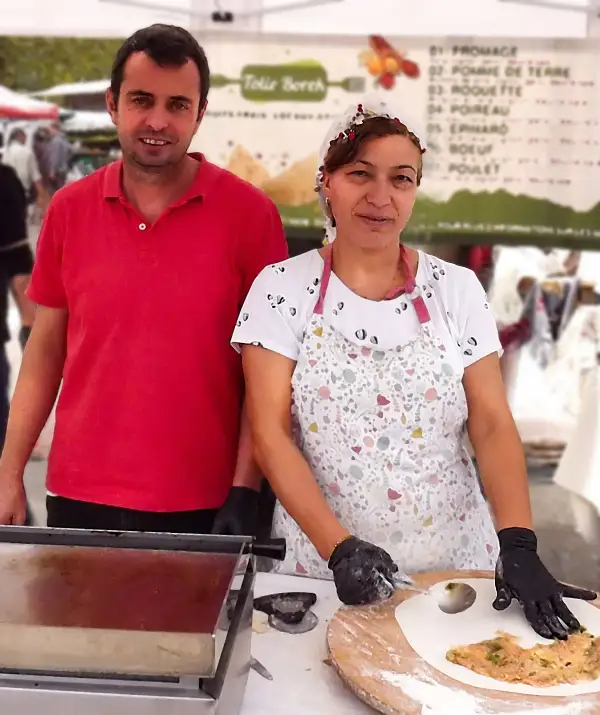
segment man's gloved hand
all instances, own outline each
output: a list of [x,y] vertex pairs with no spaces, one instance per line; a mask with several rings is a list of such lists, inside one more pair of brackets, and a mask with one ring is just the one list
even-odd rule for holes
[[572,587],[559,583],[548,571],[539,558],[537,551],[537,538],[532,530],[521,528],[510,528],[499,531],[500,554],[496,568],[496,585],[497,597],[492,606],[497,610],[505,610],[515,598],[523,608],[525,616],[536,633],[545,638],[567,639],[569,633],[579,630],[581,626],[564,602],[563,597],[592,601],[598,596],[595,592]]
[[24,350],[32,329],[30,326],[21,326],[19,334],[19,342],[22,350]]
[[213,534],[236,536],[255,536],[257,525],[259,497],[259,492],[251,488],[233,486],[224,504],[218,512],[213,527]]
[[333,573],[335,585],[339,599],[346,605],[360,605],[369,604],[389,598],[395,590],[393,583],[393,576],[398,571],[398,567],[386,551],[370,543],[354,537],[350,537],[336,546],[329,560],[328,567]]

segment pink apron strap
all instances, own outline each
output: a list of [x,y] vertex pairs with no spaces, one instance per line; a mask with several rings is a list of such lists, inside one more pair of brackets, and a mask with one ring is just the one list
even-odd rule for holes
[[425,302],[422,295],[417,295],[410,300],[416,312],[418,318],[421,325],[423,325],[431,321],[431,317],[429,311]]
[[325,248],[323,257],[324,261],[324,266],[320,285],[319,296],[314,308],[314,314],[321,315],[323,314],[324,301],[332,271],[332,244],[328,244]]
[[404,286],[391,292],[390,298],[399,296],[403,291],[409,298],[415,291],[418,293],[410,298],[412,306],[415,310],[419,321],[421,325],[428,323],[431,319],[429,311],[425,302],[416,284],[415,275],[412,271],[408,257],[408,252],[405,247],[401,244],[401,262],[408,277]]
[[408,257],[408,252],[402,244],[400,247],[400,265],[402,265],[407,276],[406,282],[402,285],[393,288],[388,292],[384,298],[384,300],[391,300],[396,298],[403,294],[409,295],[414,291],[416,283],[413,275]]
[[[409,297],[417,288],[415,278],[412,272],[408,256],[408,252],[402,244],[400,247],[400,261],[408,277],[404,285],[395,288],[388,292],[383,300],[392,300],[404,293]],[[328,244],[325,248],[323,257],[324,261],[324,266],[320,286],[318,299],[314,309],[314,313],[319,315],[323,314],[324,301],[332,271],[332,244]],[[415,310],[420,323],[423,324],[430,322],[430,313],[420,293],[410,299]]]

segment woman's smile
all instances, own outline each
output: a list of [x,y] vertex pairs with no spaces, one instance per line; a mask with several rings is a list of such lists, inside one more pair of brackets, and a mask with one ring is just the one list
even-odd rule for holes
[[377,215],[376,213],[371,213],[361,212],[354,215],[360,219],[360,220],[368,224],[370,228],[375,229],[384,227],[388,227],[394,224],[395,219],[390,217]]

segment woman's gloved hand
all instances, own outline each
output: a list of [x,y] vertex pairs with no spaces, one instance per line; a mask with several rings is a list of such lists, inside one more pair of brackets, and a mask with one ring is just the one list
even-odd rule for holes
[[497,610],[506,610],[514,598],[520,603],[527,619],[536,633],[545,638],[567,639],[569,633],[579,630],[581,625],[563,601],[564,597],[592,601],[598,596],[595,592],[572,587],[559,583],[548,571],[539,558],[537,551],[537,538],[532,530],[521,528],[510,528],[499,531],[500,554],[497,564],[495,578],[497,597],[492,606]]
[[370,543],[354,537],[349,537],[336,546],[329,560],[328,567],[333,573],[335,585],[339,599],[346,605],[364,605],[387,599],[391,596],[395,589],[393,583],[394,574],[398,571],[398,567],[386,551]]
[[213,527],[212,534],[235,536],[256,536],[259,499],[259,492],[251,488],[233,486],[224,504],[218,512]]

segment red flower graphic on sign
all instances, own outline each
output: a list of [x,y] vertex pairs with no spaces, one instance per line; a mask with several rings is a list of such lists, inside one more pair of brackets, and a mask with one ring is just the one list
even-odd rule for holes
[[375,79],[376,85],[389,90],[395,86],[397,77],[403,75],[412,79],[417,79],[420,75],[420,66],[407,58],[403,52],[394,48],[382,35],[370,35],[369,40],[370,49],[363,52],[359,55],[360,62]]

